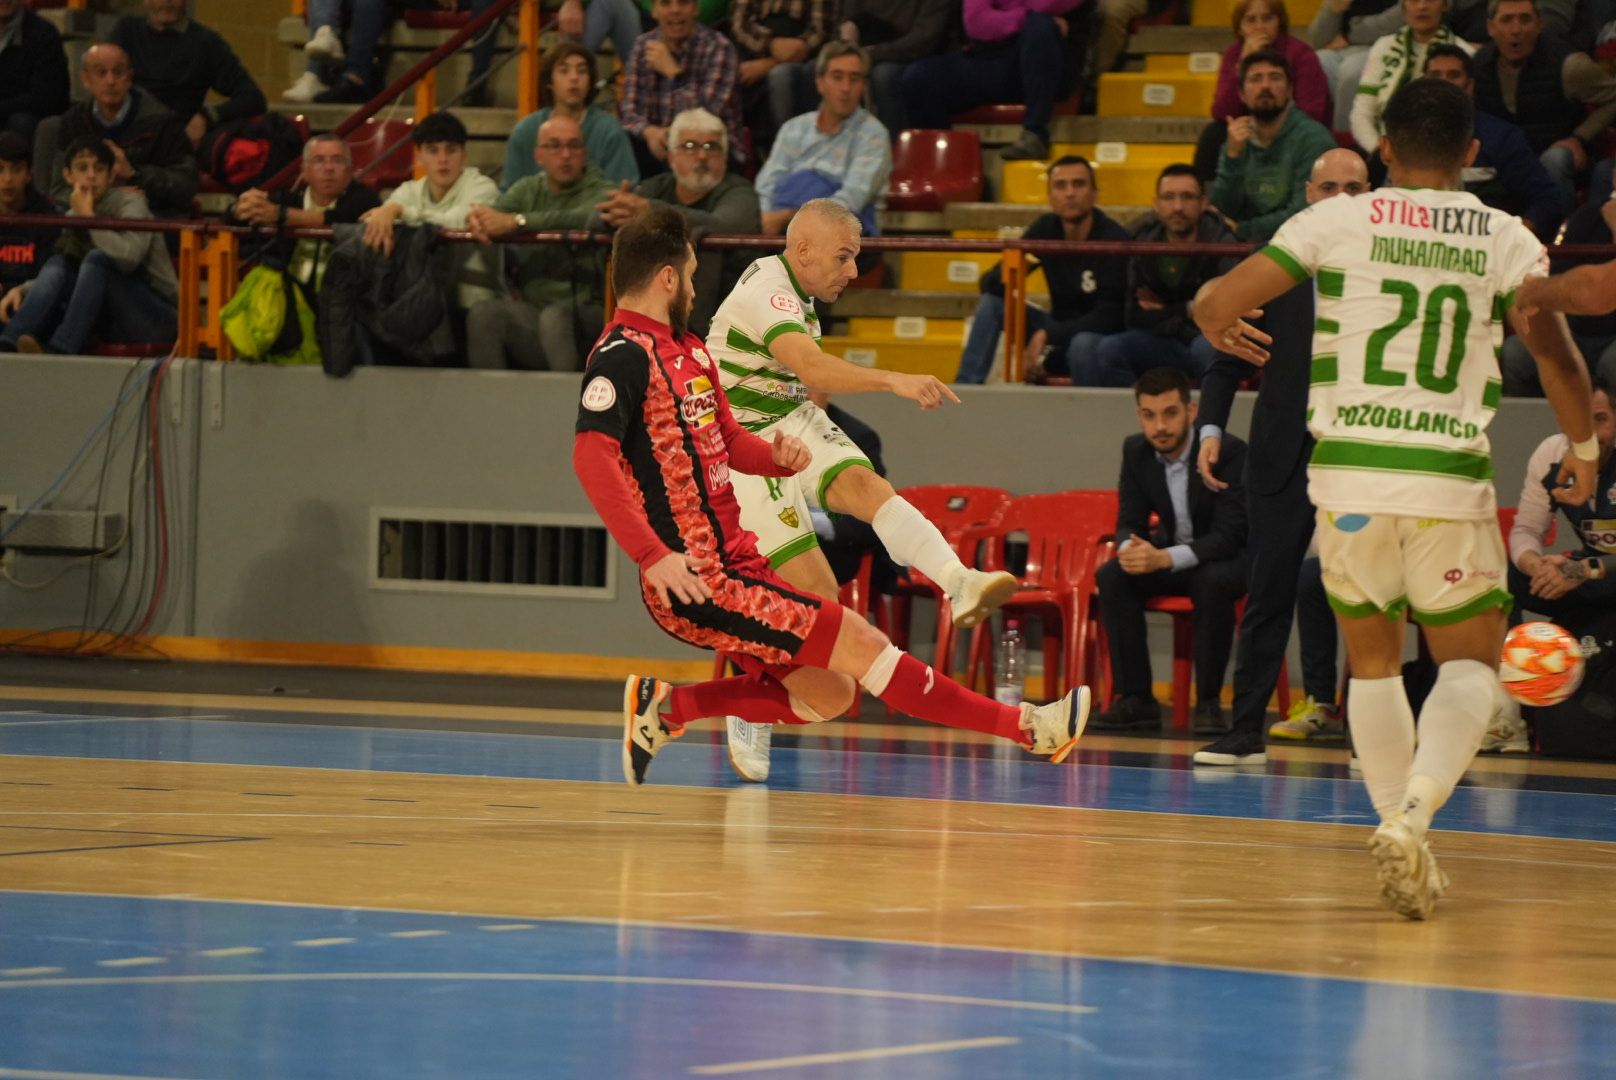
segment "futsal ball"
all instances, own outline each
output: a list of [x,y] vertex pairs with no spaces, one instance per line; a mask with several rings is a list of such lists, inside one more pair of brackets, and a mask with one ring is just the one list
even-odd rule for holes
[[1528,622],[1509,630],[1503,648],[1499,678],[1510,695],[1523,704],[1535,707],[1548,707],[1564,701],[1576,691],[1583,676],[1585,661],[1577,640],[1561,627],[1550,622]]

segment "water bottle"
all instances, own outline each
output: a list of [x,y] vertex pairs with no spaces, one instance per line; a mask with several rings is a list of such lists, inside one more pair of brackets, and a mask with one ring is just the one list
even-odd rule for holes
[[1018,622],[1007,619],[999,640],[996,658],[997,681],[994,696],[999,703],[1018,706],[1023,700],[1025,668],[1024,645]]

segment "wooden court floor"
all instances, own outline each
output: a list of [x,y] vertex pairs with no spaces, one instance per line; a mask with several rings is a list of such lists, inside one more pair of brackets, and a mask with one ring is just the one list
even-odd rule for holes
[[[1074,764],[1054,767],[967,736],[868,718],[782,733],[768,787],[735,782],[718,742],[696,732],[658,757],[642,790],[621,783],[613,716],[576,699],[559,708],[478,703],[474,682],[439,701],[147,689],[0,685],[0,1076],[573,1075],[586,1068],[612,1075],[1017,1075],[1054,1069],[1076,1075],[1600,1075],[1616,1061],[1616,769],[1596,764],[1485,758],[1439,820],[1434,846],[1454,885],[1429,923],[1404,923],[1377,905],[1367,852],[1370,810],[1339,748],[1278,749],[1264,770],[1194,770],[1188,741],[1086,739]],[[681,1027],[673,1049],[618,1022],[657,986],[656,1011],[694,1000],[742,1023]],[[355,1056],[354,1030],[441,1030],[432,1050]],[[66,1023],[110,1006],[133,1016],[99,1041]],[[556,1030],[542,1048],[523,1037],[537,1012]],[[480,1028],[509,1009],[528,1018],[492,1032]]]

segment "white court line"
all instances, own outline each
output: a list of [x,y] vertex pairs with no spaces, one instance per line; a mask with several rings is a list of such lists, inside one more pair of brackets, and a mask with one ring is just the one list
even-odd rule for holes
[[7,1080],[176,1080],[176,1078],[166,1078],[142,1075],[138,1076],[130,1074],[94,1074],[26,1069],[16,1069],[0,1067],[0,1078]]
[[63,715],[47,719],[19,721],[0,721],[0,728],[27,726],[43,726],[88,723],[105,723],[151,721],[216,720],[229,720],[233,717],[222,715],[138,717],[132,716],[95,716]]
[[143,956],[112,959],[98,961],[98,966],[113,968],[118,968],[156,965],[166,963],[166,958],[153,956]]
[[0,976],[30,976],[62,973],[64,969],[60,967],[40,966],[42,967],[23,967],[4,969],[0,969]]
[[537,929],[538,927],[534,924],[492,924],[478,926],[479,930],[487,932],[507,932]]
[[244,946],[240,947],[229,947],[200,950],[196,955],[213,958],[223,958],[258,954],[266,951],[261,947],[253,947]]
[[356,939],[349,937],[332,937],[328,938],[307,939],[292,941],[293,946],[309,948],[316,948],[353,943]]
[[805,1066],[884,1059],[902,1056],[948,1052],[971,1049],[1014,1045],[1020,1042],[1018,1038],[1001,1036],[871,1049],[867,1050],[827,1053],[692,1067],[687,1072],[697,1075],[721,1075]]
[[408,939],[423,938],[448,935],[449,931],[438,929],[425,929],[421,930],[410,930],[389,932],[387,936],[397,938]]

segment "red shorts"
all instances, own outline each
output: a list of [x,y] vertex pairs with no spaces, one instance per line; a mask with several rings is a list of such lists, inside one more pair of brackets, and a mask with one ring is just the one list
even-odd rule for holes
[[841,626],[841,604],[806,593],[789,584],[760,558],[754,562],[705,568],[698,573],[714,594],[711,600],[693,605],[670,596],[670,605],[664,605],[654,590],[641,581],[643,599],[655,622],[670,635],[696,647],[729,653],[746,671],[782,677],[798,666],[827,667]]

